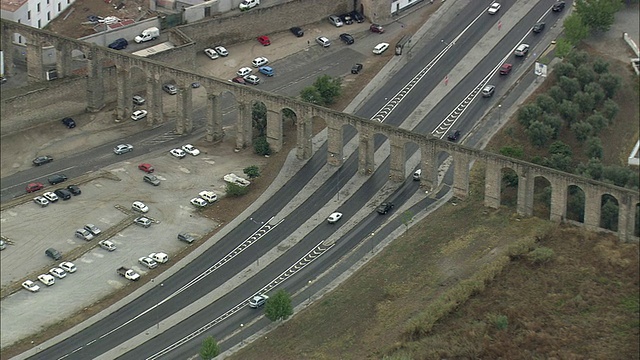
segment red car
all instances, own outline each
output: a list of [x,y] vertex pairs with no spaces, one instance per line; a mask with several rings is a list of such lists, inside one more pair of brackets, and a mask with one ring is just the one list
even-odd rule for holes
[[143,163],[138,166],[138,168],[141,170],[147,173],[153,173],[155,169],[153,168],[151,164],[145,163]]
[[267,46],[271,44],[270,40],[268,36],[261,36],[256,39],[264,46]]
[[370,31],[376,33],[380,33],[380,34],[384,33],[384,28],[380,25],[376,24],[372,24],[370,27]]
[[245,85],[247,84],[244,78],[242,77],[236,77],[231,80],[231,81],[239,84]]
[[26,191],[27,193],[31,193],[42,189],[44,188],[44,185],[42,183],[38,182],[33,182],[35,183],[29,183],[26,187]]
[[512,64],[506,63],[505,63],[501,66],[500,71],[500,75],[505,75],[509,74],[512,69]]

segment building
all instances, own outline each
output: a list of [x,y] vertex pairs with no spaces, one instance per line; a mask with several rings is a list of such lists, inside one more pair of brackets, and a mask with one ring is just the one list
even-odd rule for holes
[[[40,29],[44,27],[75,2],[75,0],[0,0],[0,18],[9,20],[20,23]],[[22,44],[26,41],[17,33],[13,41]]]

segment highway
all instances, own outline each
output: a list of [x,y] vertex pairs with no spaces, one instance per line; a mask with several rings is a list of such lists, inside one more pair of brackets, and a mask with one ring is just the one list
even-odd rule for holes
[[[91,358],[117,347],[132,336],[143,332],[152,324],[167,317],[216,288],[288,236],[326,204],[336,194],[337,175],[349,180],[357,171],[357,155],[349,158],[338,172],[315,191],[309,199],[266,236],[187,291],[181,292],[133,321],[129,320],[171,295],[224,256],[255,231],[258,225],[248,220],[190,264],[165,281],[162,287],[156,287],[123,308],[77,334],[45,350],[33,357],[37,359],[55,359],[66,355],[67,360]],[[388,180],[388,160],[379,165],[362,187],[340,206],[345,218],[335,226],[322,222],[302,240],[266,268],[235,289],[196,314],[124,355],[122,359],[135,359],[146,358],[206,324],[248,298],[265,286],[334,232],[357,210],[363,208],[367,202]],[[451,24],[435,38],[448,39],[456,38],[460,30],[471,24],[466,36],[456,42],[395,110],[384,122],[397,127],[441,83],[443,74],[448,74],[465,56],[486,31],[494,26],[499,17],[487,15],[482,7],[467,6],[458,18],[467,20]],[[539,2],[492,50],[488,56],[474,67],[474,71],[449,92],[442,101],[427,114],[415,131],[423,133],[432,132],[437,126],[468,94],[529,31],[532,24],[550,8],[552,0]],[[398,218],[383,228],[379,228],[386,218],[373,212],[352,229],[325,253],[281,286],[290,292],[294,292],[306,286],[309,279],[326,270],[372,233],[381,234],[398,226]],[[396,93],[418,72],[446,47],[443,42],[435,42],[413,54],[413,59],[363,105],[356,115],[364,117],[372,117],[389,96]],[[313,158],[274,196],[252,215],[252,219],[268,219],[285,206],[326,163],[326,144],[314,153]],[[223,338],[239,328],[239,324],[249,323],[260,313],[244,307],[226,321],[210,330],[206,335]],[[470,130],[483,112],[490,106],[490,101],[476,99],[456,125],[461,130]],[[407,201],[418,190],[418,183],[408,180],[389,198],[399,206]],[[197,352],[200,341],[191,341],[164,358],[182,358]],[[353,131],[345,131],[345,142],[355,135]],[[509,4],[502,4],[501,15],[508,11]],[[376,149],[383,139],[379,135],[376,139]],[[428,199],[418,205],[424,208],[427,202],[435,200]],[[536,42],[527,39],[533,48]],[[231,344],[223,344],[227,349]],[[444,191],[437,196],[444,196]]]

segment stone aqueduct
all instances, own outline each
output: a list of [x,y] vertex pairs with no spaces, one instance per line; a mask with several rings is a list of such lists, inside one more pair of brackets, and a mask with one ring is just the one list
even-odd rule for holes
[[[358,131],[359,174],[368,175],[374,170],[374,135],[381,134],[390,141],[390,178],[394,181],[403,181],[406,177],[405,163],[408,144],[417,144],[421,153],[422,185],[428,188],[437,187],[438,169],[437,156],[444,151],[454,159],[453,191],[455,196],[463,198],[468,195],[470,166],[475,160],[484,163],[486,168],[484,201],[486,206],[496,208],[500,206],[501,176],[503,169],[511,169],[518,175],[517,211],[520,215],[529,216],[533,215],[534,180],[539,177],[546,179],[551,187],[550,220],[564,222],[567,212],[568,189],[572,186],[580,188],[585,194],[583,226],[590,230],[600,230],[601,207],[604,195],[613,197],[618,203],[618,237],[624,241],[638,241],[636,220],[640,202],[638,191],[590,180],[579,176],[451,143],[430,136],[415,133],[358,117],[303,103],[294,99],[208,77],[183,69],[116,51],[8,21],[1,21],[2,49],[9,49],[13,33],[20,33],[27,41],[27,69],[30,82],[44,81],[45,73],[42,62],[42,46],[46,44],[55,47],[57,54],[57,68],[59,78],[71,75],[71,50],[80,50],[87,57],[86,96],[87,111],[97,111],[105,106],[104,67],[115,67],[117,75],[117,118],[129,116],[132,96],[131,71],[136,67],[146,76],[148,125],[164,122],[162,111],[162,84],[164,79],[174,79],[178,88],[176,133],[183,134],[192,132],[191,83],[197,81],[207,90],[206,139],[210,141],[218,140],[223,136],[221,107],[219,101],[221,94],[228,92],[234,96],[238,104],[237,134],[236,143],[239,148],[250,146],[252,128],[251,105],[258,100],[267,107],[267,138],[273,150],[278,151],[282,148],[282,110],[289,109],[296,113],[297,121],[297,155],[301,160],[312,156],[312,122],[314,118],[325,120],[328,131],[328,149],[327,160],[330,165],[339,166],[343,160],[343,128],[349,125]],[[12,59],[6,59],[8,69],[12,69]]]

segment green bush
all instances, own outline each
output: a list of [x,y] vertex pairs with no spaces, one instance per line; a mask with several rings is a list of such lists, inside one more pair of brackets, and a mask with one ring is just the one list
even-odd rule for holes
[[268,142],[267,141],[265,136],[263,136],[255,139],[253,144],[255,152],[259,155],[269,155],[271,154],[271,150]]
[[538,247],[527,254],[527,259],[532,263],[537,265],[549,263],[553,260],[555,256],[555,252],[551,248],[545,247]]
[[249,190],[248,187],[245,187],[230,183],[228,183],[227,182],[225,191],[228,196],[237,197],[243,196],[243,195],[247,194]]
[[260,176],[260,171],[258,167],[259,166],[253,165],[243,169],[243,173],[250,179],[252,179],[256,178]]

